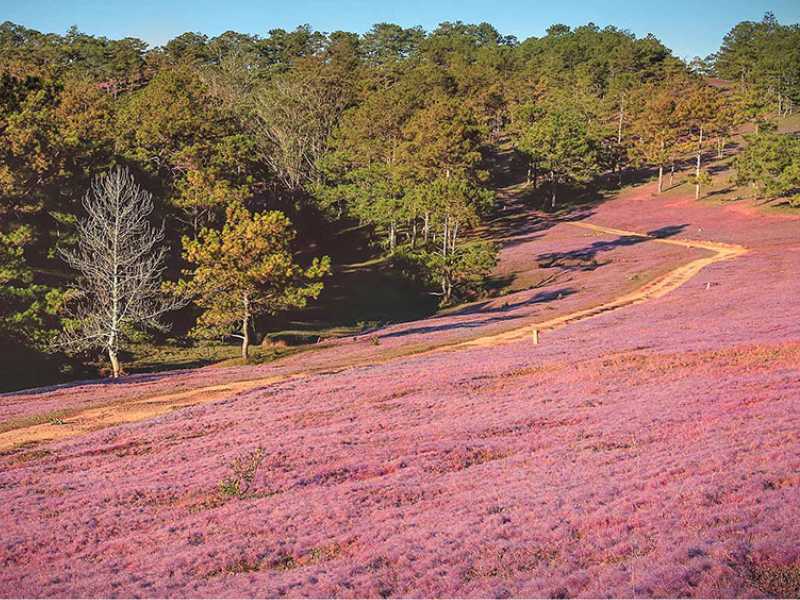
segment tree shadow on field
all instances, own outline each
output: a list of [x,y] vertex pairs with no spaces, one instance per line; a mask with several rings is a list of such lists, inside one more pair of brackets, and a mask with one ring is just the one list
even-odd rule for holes
[[[573,294],[578,290],[571,288],[563,288],[555,290],[538,293],[531,298],[511,303],[507,302],[498,306],[490,306],[490,301],[480,303],[452,313],[446,316],[429,319],[428,322],[441,320],[449,318],[473,315],[491,315],[528,306],[556,301]],[[473,321],[450,323],[445,323],[438,325],[423,326],[381,335],[381,338],[398,338],[414,334],[436,333],[461,329],[471,329],[481,327],[495,323],[505,322],[524,318],[528,315],[518,315],[514,316],[488,316],[487,318]]]
[[7,396],[33,396],[59,390],[86,386],[138,384],[155,382],[168,376],[181,373],[184,369],[173,369],[175,370],[161,371],[156,373],[123,375],[122,377],[116,379],[108,377],[104,378],[86,379],[57,384],[0,393],[0,398]]
[[462,316],[474,314],[481,314],[501,312],[538,304],[542,304],[561,299],[577,292],[575,288],[568,287],[552,290],[539,292],[530,298],[513,302],[504,302],[499,305],[497,299],[481,302],[450,313],[446,316]]
[[529,191],[528,205],[537,207],[549,215],[552,219],[573,221],[585,219],[593,214],[595,208],[604,202],[616,196],[626,187],[637,186],[647,183],[657,176],[657,169],[650,167],[643,167],[637,168],[629,167],[620,172],[610,172],[602,174],[589,184],[584,186],[562,185],[558,187],[557,202],[556,206],[552,208],[550,198],[551,190],[547,185]]
[[530,210],[520,198],[512,198],[505,203],[500,211],[477,231],[477,239],[500,242],[504,248],[514,247],[544,236],[544,232],[555,225],[553,221],[534,214]]
[[[681,224],[679,225],[674,225],[666,226],[647,232],[647,237],[659,239],[672,237],[681,233],[690,225],[686,224]],[[644,241],[647,241],[647,238],[640,238]]]
[[712,176],[731,171],[731,164],[719,163],[718,164],[714,164],[706,168],[707,173]]
[[738,188],[734,185],[729,185],[724,187],[717,190],[713,190],[705,194],[705,198],[711,198],[717,196],[724,196],[731,193],[735,192]]
[[386,334],[380,336],[381,339],[400,338],[410,335],[436,333],[461,329],[472,329],[495,323],[515,320],[523,317],[520,316],[505,316],[503,317],[492,317],[478,321],[474,321],[418,327]]
[[609,262],[598,262],[597,256],[603,253],[610,252],[620,248],[637,245],[655,239],[662,239],[672,237],[685,230],[688,224],[681,224],[662,227],[648,232],[646,236],[625,235],[609,241],[596,241],[586,247],[570,251],[541,254],[537,256],[537,262],[541,268],[557,268],[568,271],[592,271]]
[[495,158],[498,164],[503,166],[501,176],[493,181],[498,187],[505,185],[498,193],[498,210],[484,225],[475,232],[475,238],[499,241],[504,249],[511,248],[534,241],[544,236],[545,232],[560,223],[580,221],[590,218],[594,213],[597,206],[619,194],[622,187],[637,186],[653,179],[657,174],[657,169],[650,167],[627,167],[621,172],[608,172],[596,178],[591,184],[584,186],[561,185],[557,189],[557,207],[551,207],[551,188],[544,182],[537,186],[526,182],[528,163],[522,156],[512,150],[498,154]]

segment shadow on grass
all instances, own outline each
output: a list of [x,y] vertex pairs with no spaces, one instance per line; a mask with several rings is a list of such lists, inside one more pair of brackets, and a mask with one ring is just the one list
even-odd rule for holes
[[496,306],[492,306],[497,300],[489,300],[471,305],[463,309],[451,312],[446,316],[462,316],[476,314],[487,314],[512,310],[526,306],[548,303],[553,301],[558,300],[573,294],[577,292],[574,288],[567,287],[558,289],[539,292],[530,298],[513,302],[506,302]]
[[409,335],[437,333],[465,329],[473,329],[496,323],[506,322],[526,318],[528,315],[502,316],[496,316],[496,314],[526,306],[546,303],[561,299],[576,292],[573,288],[562,288],[562,289],[539,293],[530,299],[489,308],[486,303],[471,306],[467,309],[449,314],[445,317],[440,317],[434,321],[446,318],[483,314],[490,315],[485,318],[471,321],[443,323],[412,328],[382,335],[381,338],[401,338]]
[[11,391],[0,393],[0,397],[6,396],[23,396],[36,395],[57,390],[82,386],[105,385],[122,385],[130,383],[146,383],[160,380],[175,370],[152,374],[133,374],[115,379],[111,378],[93,379],[85,379],[15,391]]
[[632,246],[646,242],[653,238],[662,239],[672,237],[685,230],[688,224],[666,226],[647,233],[649,237],[635,236],[621,236],[613,240],[594,242],[588,246],[571,251],[540,254],[537,258],[540,268],[557,268],[567,271],[591,271],[607,263],[598,263],[597,255],[625,247]]

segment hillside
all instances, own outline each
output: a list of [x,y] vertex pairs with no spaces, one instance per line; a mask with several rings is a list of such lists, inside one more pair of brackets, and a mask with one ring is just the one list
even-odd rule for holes
[[[800,217],[760,212],[741,202],[722,206],[692,200],[688,188],[656,197],[650,182],[583,209],[546,215],[528,207],[509,190],[505,212],[487,226],[485,235],[504,242],[497,277],[506,277],[511,293],[420,321],[394,325],[368,335],[338,339],[265,366],[198,369],[0,395],[0,518],[6,527],[0,543],[0,595],[95,596],[797,596],[800,592],[800,453],[800,322],[796,300],[800,293]],[[532,329],[541,329],[539,345],[532,342]]]

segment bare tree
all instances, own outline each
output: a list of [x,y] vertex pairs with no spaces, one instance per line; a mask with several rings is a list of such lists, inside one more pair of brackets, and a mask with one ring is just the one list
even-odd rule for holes
[[349,101],[350,93],[336,74],[326,72],[324,63],[311,61],[273,79],[270,84],[255,94],[253,127],[259,142],[262,157],[289,191],[296,192],[302,189],[304,185],[318,179],[317,161],[326,149],[326,143],[338,120]]
[[161,284],[166,249],[163,245],[164,228],[154,229],[147,220],[153,209],[152,195],[139,187],[127,169],[118,168],[95,178],[83,201],[87,217],[78,224],[78,246],[73,250],[61,250],[60,254],[78,274],[74,304],[70,306],[68,324],[54,344],[68,350],[103,349],[108,355],[115,379],[120,375],[119,350],[131,328],[152,328],[163,331],[169,329],[161,320],[162,314],[186,304],[183,300],[162,293]]

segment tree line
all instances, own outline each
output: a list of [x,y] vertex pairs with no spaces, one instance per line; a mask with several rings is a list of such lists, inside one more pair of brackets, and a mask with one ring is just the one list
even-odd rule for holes
[[50,365],[63,365],[52,342],[74,354],[103,348],[117,373],[119,346],[141,329],[157,330],[169,325],[170,311],[190,302],[194,324],[190,336],[238,336],[244,354],[264,323],[258,318],[304,305],[318,296],[333,267],[325,252],[325,232],[359,224],[392,259],[388,263],[448,304],[468,298],[480,288],[497,260],[497,247],[468,235],[492,213],[492,158],[510,146],[525,162],[530,183],[554,210],[567,192],[612,172],[621,180],[634,168],[656,168],[661,191],[666,174],[689,154],[695,155],[694,183],[698,197],[709,177],[702,166],[710,148],[722,155],[729,139],[743,122],[757,122],[759,139],[738,160],[740,177],[769,192],[795,190],[798,160],[775,168],[763,146],[792,144],[772,130],[771,121],[789,114],[800,99],[800,32],[767,15],[763,21],[736,25],[715,56],[685,64],[652,35],[640,38],[614,27],[553,25],[545,36],[521,41],[486,24],[443,23],[431,32],[382,22],[363,34],[276,29],[263,36],[227,32],[214,38],[188,32],[155,49],[135,38],[112,40],[71,29],[64,35],[44,34],[6,21],[0,27],[0,345],[9,353],[27,349]]

